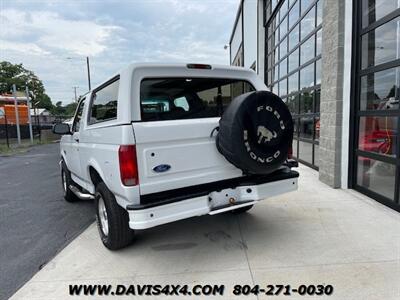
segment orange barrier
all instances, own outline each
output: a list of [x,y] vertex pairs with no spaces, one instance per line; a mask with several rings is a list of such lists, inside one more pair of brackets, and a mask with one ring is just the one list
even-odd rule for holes
[[[16,125],[15,107],[14,105],[8,104],[0,104],[0,109],[4,110],[5,116],[1,117],[0,118],[0,124],[5,124],[5,121],[7,117],[7,124],[12,125]],[[28,114],[29,112],[28,106],[26,105],[19,104],[18,107],[19,123],[20,125],[24,125],[29,124]]]

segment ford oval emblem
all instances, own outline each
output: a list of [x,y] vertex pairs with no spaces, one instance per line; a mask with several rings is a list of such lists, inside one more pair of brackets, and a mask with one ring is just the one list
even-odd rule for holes
[[153,171],[159,173],[168,171],[171,167],[170,165],[166,164],[160,164],[162,165],[158,165],[153,168]]

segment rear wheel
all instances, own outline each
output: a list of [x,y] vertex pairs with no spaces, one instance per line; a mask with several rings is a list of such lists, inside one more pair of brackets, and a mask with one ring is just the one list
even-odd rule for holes
[[251,209],[254,205],[251,205],[243,207],[236,209],[232,210],[231,212],[235,214],[239,214],[244,213]]
[[128,245],[133,241],[134,231],[129,228],[129,217],[127,211],[117,204],[114,196],[104,183],[100,182],[96,188],[96,214],[97,224],[100,236],[103,243],[109,250],[116,250],[124,247]]
[[63,192],[64,199],[68,202],[75,202],[81,200],[70,190],[69,186],[73,184],[70,173],[64,161],[62,161],[61,170],[61,177]]

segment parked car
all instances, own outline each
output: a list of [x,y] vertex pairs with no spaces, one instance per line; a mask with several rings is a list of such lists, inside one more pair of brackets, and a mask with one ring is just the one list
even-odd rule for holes
[[297,163],[290,159],[293,130],[292,118],[286,106],[279,97],[269,92],[254,71],[236,67],[193,64],[160,65],[156,64],[132,64],[94,89],[79,102],[72,124],[55,124],[53,131],[63,135],[60,142],[61,174],[65,200],[72,202],[81,199],[94,199],[100,236],[105,246],[110,249],[120,249],[132,241],[134,230],[144,229],[191,217],[232,211],[237,213],[246,211],[259,201],[269,197],[296,190],[299,173],[291,170]]

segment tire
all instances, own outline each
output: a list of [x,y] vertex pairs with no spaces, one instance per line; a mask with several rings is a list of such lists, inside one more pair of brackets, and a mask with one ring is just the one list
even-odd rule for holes
[[74,183],[71,178],[70,172],[67,167],[64,161],[62,161],[61,166],[61,179],[64,199],[68,202],[76,202],[81,200],[70,190],[69,186]]
[[129,217],[127,211],[117,204],[114,196],[104,183],[100,182],[96,188],[95,200],[96,208],[96,219],[100,237],[105,247],[111,250],[117,250],[127,246],[133,241],[134,231],[129,228]]
[[289,150],[292,144],[293,134],[293,124],[292,117],[286,105],[279,97],[272,93],[267,91],[256,91],[241,95],[235,98],[228,107],[222,116],[219,122],[219,131],[216,140],[216,145],[219,152],[231,163],[241,170],[246,174],[268,174],[278,169],[287,158]]
[[254,205],[251,205],[243,207],[236,209],[232,210],[231,212],[234,214],[239,214],[244,213],[250,210]]

